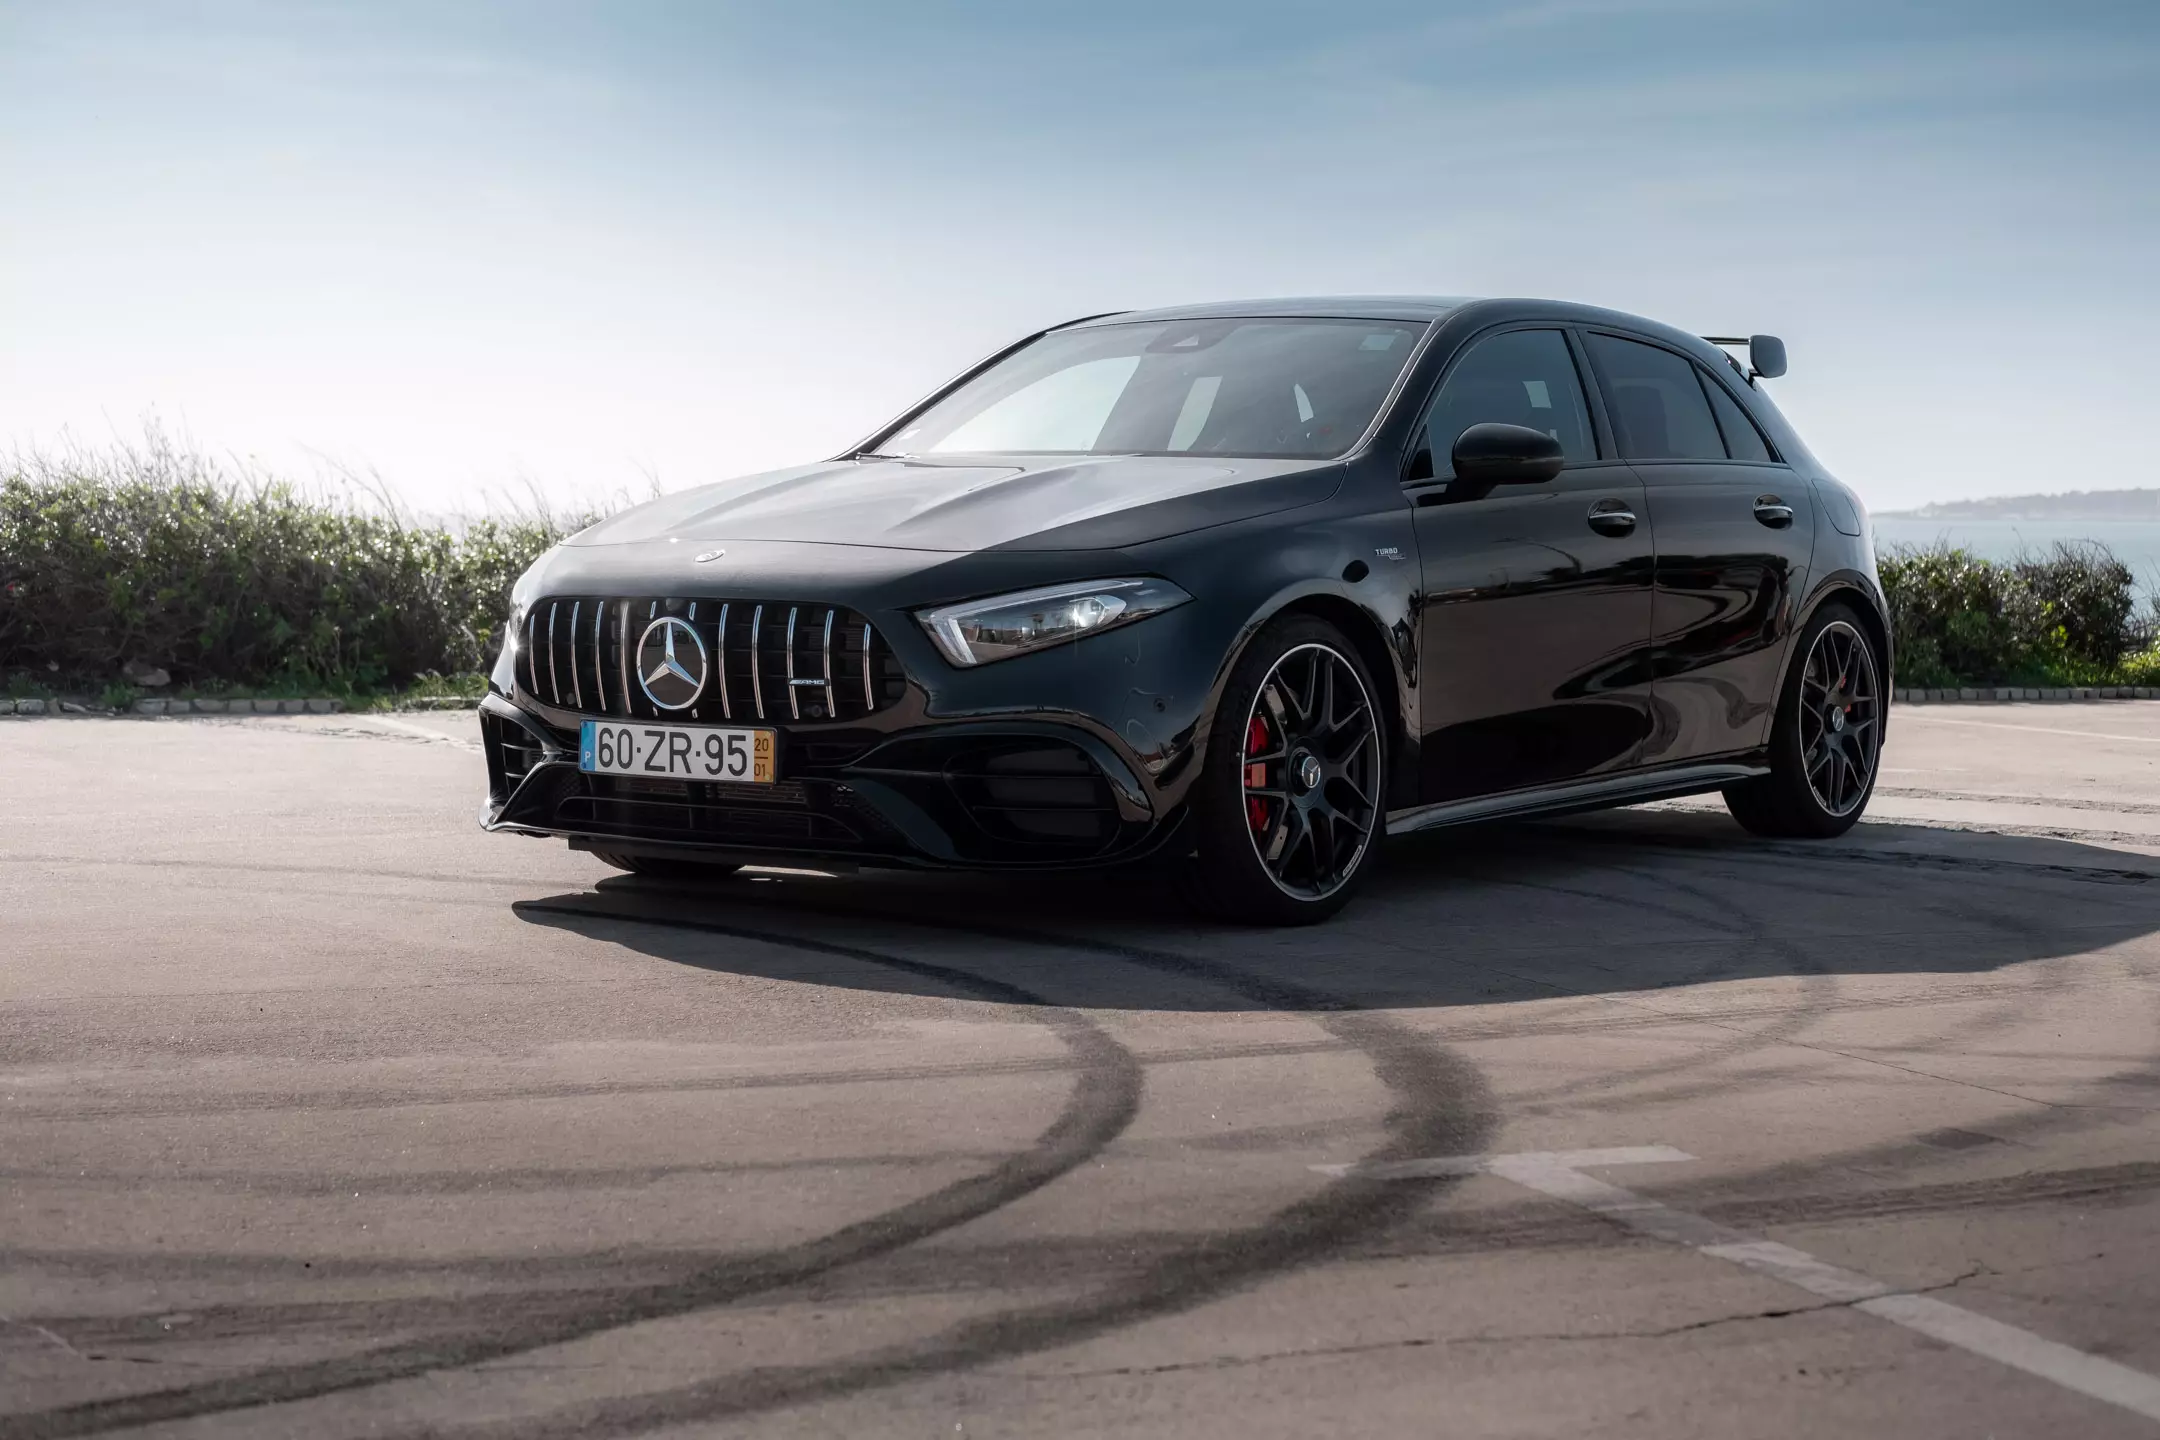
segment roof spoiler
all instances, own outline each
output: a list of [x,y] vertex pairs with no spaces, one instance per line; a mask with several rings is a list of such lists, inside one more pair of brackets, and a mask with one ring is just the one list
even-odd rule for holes
[[1723,346],[1746,346],[1749,352],[1750,382],[1756,378],[1779,378],[1787,372],[1787,358],[1784,342],[1778,336],[1759,334],[1746,337],[1708,336],[1701,337],[1710,343]]

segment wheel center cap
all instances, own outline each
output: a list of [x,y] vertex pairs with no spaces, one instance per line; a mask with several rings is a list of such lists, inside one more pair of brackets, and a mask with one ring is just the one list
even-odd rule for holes
[[1301,790],[1310,792],[1321,784],[1323,777],[1322,767],[1318,759],[1310,754],[1304,754],[1296,761],[1294,771]]
[[1829,709],[1828,722],[1830,730],[1834,733],[1842,732],[1846,724],[1846,717],[1842,708],[1833,706]]

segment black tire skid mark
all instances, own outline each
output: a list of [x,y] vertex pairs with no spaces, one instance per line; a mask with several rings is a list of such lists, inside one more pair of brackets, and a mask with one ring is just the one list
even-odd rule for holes
[[[1096,1156],[1132,1123],[1140,1102],[1143,1074],[1136,1057],[1092,1020],[1011,983],[857,947],[709,922],[686,927],[890,967],[990,1002],[1026,1006],[1056,1032],[1078,1062],[1073,1091],[1055,1121],[1030,1148],[997,1166],[816,1239],[754,1255],[727,1258],[681,1278],[603,1292],[568,1289],[549,1295],[487,1296],[474,1305],[497,1314],[515,1306],[510,1327],[433,1336],[312,1362],[251,1371],[195,1384],[0,1416],[0,1436],[8,1440],[73,1436],[296,1401],[512,1356],[644,1321],[690,1313],[810,1280],[828,1270],[891,1252],[1008,1206]],[[616,912],[571,912],[624,923],[659,923]]]
[[[1834,994],[1814,996],[1799,1008],[1781,1011],[1777,1022],[1756,1028],[1730,1042],[1661,1067],[1645,1067],[1590,1082],[1570,1082],[1546,1091],[1509,1095],[1510,1104],[1539,1104],[1641,1083],[1659,1073],[1676,1073],[1695,1068],[1707,1060],[1726,1059],[1800,1037],[1810,1025],[1846,1008]],[[1610,867],[1742,918],[1752,940],[1767,933],[1771,923],[1753,911],[1739,910],[1731,888],[1715,891],[1656,872],[1623,866]],[[1939,1033],[1937,1042],[1952,1040],[1964,1034],[1983,1035],[2017,1023],[2021,1012],[2007,999],[1991,1016],[1981,1016]],[[1697,1098],[1729,1087],[1730,1081],[1713,1084],[1685,1085],[1628,1096],[1635,1103],[1662,1103]],[[1795,975],[1819,974],[1836,983],[1819,962],[1797,963],[1804,952],[1797,942],[1775,940],[1772,947],[1785,954]],[[1727,872],[1699,876],[1727,887],[1764,888],[1773,883],[1763,875]],[[1970,905],[1915,904],[1910,907],[1967,924],[1975,913]],[[1703,983],[1725,978],[1732,966],[1713,964],[1659,989]],[[1675,1021],[1728,1024],[1723,1018],[1681,1013],[1672,1017]],[[2003,928],[2041,938],[2045,928],[2015,921]],[[1798,858],[1826,856],[1830,851],[1797,849]],[[1790,862],[1781,859],[1781,879],[1790,876]],[[2029,882],[2040,887],[2054,876],[2035,876]],[[1885,887],[1894,890],[1896,882],[1885,877]]]
[[[1926,1042],[1935,1045],[1962,1043],[2009,1031],[2030,1020],[2033,998],[2076,988],[2069,980],[2070,969],[2090,956],[2067,949],[2060,953],[2037,955],[2017,963],[2045,977],[2040,983],[2020,985],[2013,994],[1994,997],[1984,993],[1965,997],[1975,1001],[1996,1000],[1986,1013],[1937,1029]],[[1937,916],[1955,928],[2019,937],[2035,946],[2060,945],[2062,927],[2039,922],[2016,910],[1964,894],[1956,900],[1916,900],[1904,892],[1898,893],[1908,913]],[[1763,885],[1756,877],[1712,872],[1701,878],[1737,885]],[[2023,877],[2031,888],[2054,894],[2047,882],[2057,877]],[[1830,1006],[1822,1008],[1822,1016],[1854,1007]],[[1990,893],[2003,889],[2001,880],[1989,879]],[[1959,877],[1978,882],[1981,876]]]
[[[1834,992],[1814,995],[1801,1006],[1781,1009],[1774,1023],[1749,1029],[1728,1042],[1695,1052],[1683,1060],[1603,1075],[1594,1080],[1567,1082],[1547,1090],[1510,1094],[1510,1105],[1536,1106],[1636,1086],[1661,1074],[1675,1074],[1696,1069],[1706,1062],[1730,1059],[1782,1043],[1799,1043],[1809,1027],[1838,1012],[1872,1005],[1842,1004]],[[2025,1016],[2015,999],[2005,997],[1991,1012],[1937,1031],[1931,1043],[1946,1043],[1967,1035],[1986,1035],[2017,1024]],[[1618,867],[1642,879],[1720,906],[1725,913],[1744,915],[1753,937],[1766,932],[1772,923],[1751,911],[1738,911],[1727,891],[1718,893],[1662,875]],[[1626,1097],[1630,1104],[1667,1104],[1729,1091],[1736,1082],[1730,1078],[1631,1093]],[[1712,966],[1659,989],[1724,979],[1731,966]],[[1724,1016],[1678,1013],[1669,1016],[1673,1022],[1732,1026],[1743,1023]],[[1912,907],[1968,922],[1972,908],[1931,904]],[[1816,961],[1805,966],[1793,962],[1791,972],[1804,978],[1812,972],[1835,986],[1837,979]],[[1761,888],[1766,882],[1756,876],[1730,874],[1710,877],[1731,885]],[[1798,942],[1779,940],[1773,945],[1793,961],[1802,953]],[[1776,1077],[1764,1076],[1757,1083],[1774,1083]],[[2041,934],[2038,927],[2011,926]],[[2021,988],[2019,1000],[2030,994]]]
[[[1711,852],[1728,861],[1768,865],[1796,859],[1888,868],[1937,869],[2017,876],[2048,876],[2105,885],[2146,886],[2160,880],[2160,870],[2076,865],[1995,857],[1885,850],[1858,843],[1774,841],[1677,834],[1670,831],[1627,830],[1582,824],[1542,826],[1549,834],[1593,847]],[[1946,833],[1986,833],[1926,826],[1913,822],[1869,822]]]
[[[1886,1149],[1831,1156],[1721,1181],[1715,1189],[1692,1193],[1682,1202],[1688,1211],[1740,1230],[1758,1233],[1778,1227],[2066,1205],[2086,1214],[2098,1207],[2149,1204],[2160,1188],[2160,1163],[2138,1162],[1962,1180],[1929,1181],[1865,1190],[1807,1190],[1823,1174],[1849,1164],[1904,1170],[1905,1152]],[[1630,1243],[1625,1232],[1586,1212],[1568,1213],[1525,1200],[1517,1205],[1405,1228],[1356,1253],[1354,1259],[1373,1262],[1544,1251],[1605,1249]]]
[[[1351,1173],[1238,1233],[1203,1238],[1148,1266],[1142,1274],[1089,1297],[999,1313],[955,1325],[920,1342],[898,1344],[830,1364],[761,1368],[676,1389],[593,1401],[511,1421],[390,1433],[469,1437],[580,1437],[631,1434],[677,1423],[723,1421],[916,1381],[1095,1338],[1132,1324],[1180,1312],[1335,1254],[1397,1228],[1459,1179],[1377,1180]],[[1170,951],[998,925],[932,921],[890,910],[851,909],[850,914],[918,928],[1097,954],[1160,973],[1227,988],[1273,1010],[1314,1013],[1320,1026],[1371,1058],[1375,1073],[1395,1099],[1384,1121],[1388,1137],[1363,1163],[1482,1152],[1500,1124],[1481,1073],[1412,1027],[1313,988]]]
[[[1734,1022],[1681,1013],[1659,1016],[1665,1024],[1709,1024],[1736,1032],[1726,1039],[1694,1050],[1683,1058],[1601,1073],[1598,1077],[1566,1081],[1541,1089],[1513,1092],[1506,1097],[1510,1107],[1532,1108],[1636,1086],[1662,1076],[1686,1073],[1778,1044],[1804,1028],[1816,1010],[1834,1005],[1835,994],[1813,995],[1797,1011],[1788,1007],[1769,1025],[1737,1032]],[[1740,915],[1728,898],[1707,896],[1700,890],[1652,871],[1606,866],[1715,910],[1716,915],[1738,917],[1739,924],[1719,924],[1690,907],[1661,903],[1646,896],[1624,895],[1501,874],[1484,875],[1484,883],[1578,897],[1688,921],[1736,941],[1762,943],[1768,928],[1758,917]],[[1645,994],[1726,978],[1737,966],[1736,948]],[[1772,947],[1783,952],[1797,975],[1813,974],[1829,980],[1827,972],[1788,942],[1771,941]],[[1682,1098],[1726,1087],[1728,1083],[1685,1086],[1647,1098]],[[1562,994],[1609,1000],[1608,992],[1573,989],[1548,981],[1535,981]]]
[[[2032,1101],[2033,1110],[2005,1111],[1987,1122],[1970,1122],[2005,1140],[2057,1135],[2107,1122],[2110,1113]],[[1928,1043],[1937,1045],[2004,1032],[2031,1021],[2031,1002],[2036,990],[2044,995],[2064,986],[2020,986],[1971,1019],[1937,1030]],[[2040,943],[2058,939],[2056,930],[2011,910],[1967,900],[1957,904],[1930,902],[1914,904],[1912,909],[1944,916],[1962,926],[1978,922]],[[1942,1160],[1942,1154],[1912,1140],[1873,1147],[1861,1153],[1867,1164],[1902,1164]],[[2103,1077],[2085,1088],[2160,1081],[2160,1049],[2145,1062]],[[1628,1099],[1640,1103],[1664,1103],[1695,1098],[1729,1088],[1729,1084],[1676,1087]],[[2059,971],[2087,957],[2069,952],[2025,962],[2034,968]],[[1851,1007],[1826,1004],[1806,1008],[1810,1023]],[[2038,889],[2071,877],[2044,874],[2018,877]],[[1705,877],[1735,884],[1766,884],[1752,877],[1729,875]],[[1957,1086],[1966,1082],[1944,1077],[1939,1083]],[[1860,1056],[1861,1063],[1881,1063],[1872,1056]],[[1783,1038],[1797,1040],[1797,1028]]]

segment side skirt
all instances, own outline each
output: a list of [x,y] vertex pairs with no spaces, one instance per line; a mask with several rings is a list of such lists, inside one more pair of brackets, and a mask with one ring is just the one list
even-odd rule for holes
[[1387,822],[1387,834],[1398,835],[1430,828],[1488,820],[1583,811],[1702,793],[1769,773],[1767,765],[1730,763],[1690,766],[1517,791],[1390,812]]

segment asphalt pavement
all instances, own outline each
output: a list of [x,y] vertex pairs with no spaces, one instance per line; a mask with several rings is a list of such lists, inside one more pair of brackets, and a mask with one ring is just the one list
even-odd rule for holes
[[2160,1413],[2160,703],[1899,708],[1871,821],[1825,845],[1750,840],[1710,801],[1396,840],[1368,893],[1327,927],[1275,932],[1196,922],[1165,884],[1125,874],[1042,879],[756,871],[699,887],[626,878],[559,845],[477,831],[483,770],[471,716],[0,720],[0,1436],[1317,1436],[2152,1436]]

